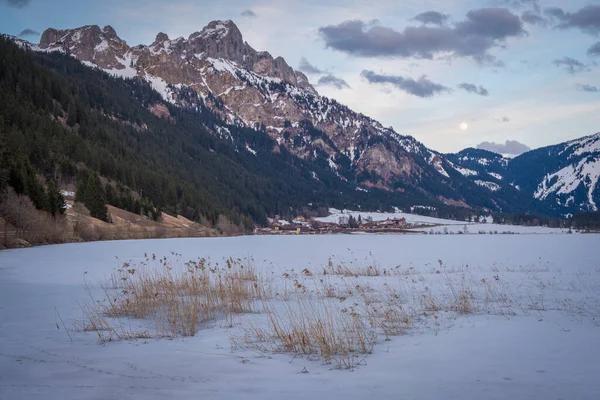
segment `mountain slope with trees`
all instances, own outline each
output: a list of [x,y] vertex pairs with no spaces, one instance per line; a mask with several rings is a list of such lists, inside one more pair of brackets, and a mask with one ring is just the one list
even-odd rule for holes
[[[378,190],[367,192],[356,191],[356,186],[342,179],[327,167],[300,159],[290,153],[264,132],[226,124],[208,109],[186,110],[169,104],[143,80],[115,78],[104,72],[87,67],[68,55],[57,53],[39,53],[25,51],[3,37],[0,41],[0,91],[4,94],[0,106],[0,137],[3,153],[0,176],[0,186],[26,187],[38,208],[45,208],[43,200],[36,202],[40,188],[72,182],[83,189],[83,199],[92,209],[97,202],[84,193],[86,179],[76,179],[86,170],[113,182],[98,188],[97,179],[93,195],[107,202],[114,194],[107,186],[123,185],[140,194],[156,208],[195,220],[205,219],[214,224],[223,215],[235,224],[250,228],[253,223],[266,224],[267,215],[289,215],[305,208],[326,210],[327,206],[385,209],[411,201],[433,202],[425,196],[414,193],[414,197]],[[159,106],[166,110],[168,118],[155,115],[152,110]],[[26,182],[15,181],[15,176],[28,177]],[[217,136],[214,131],[228,132]],[[258,151],[258,156],[247,149]],[[97,215],[103,220],[102,210]]]
[[[413,139],[392,133],[392,141],[381,135],[369,136],[365,146],[371,149],[393,149],[393,143],[409,150],[411,169],[420,172],[397,181],[389,180],[386,186],[365,186],[364,182],[376,182],[386,171],[378,169],[358,171],[350,158],[344,163],[341,154],[332,165],[330,155],[311,145],[319,143],[335,148],[328,136],[309,121],[283,122],[282,141],[262,127],[249,127],[227,120],[210,105],[199,100],[195,92],[181,88],[179,96],[188,106],[177,105],[168,101],[143,78],[124,79],[85,65],[67,53],[31,51],[13,39],[2,37],[0,41],[0,89],[4,96],[0,109],[0,188],[11,187],[18,193],[29,196],[37,208],[55,214],[63,212],[64,201],[58,188],[70,184],[77,185],[77,199],[87,206],[93,216],[105,221],[110,219],[106,211],[106,203],[158,221],[162,211],[211,225],[226,221],[243,229],[266,224],[268,216],[288,217],[299,214],[325,214],[328,207],[379,210],[417,206],[435,207],[438,216],[462,218],[484,212],[552,214],[553,209],[512,185],[501,185],[496,173],[486,177],[487,181],[498,184],[498,188],[473,181],[454,157],[435,153]],[[289,141],[297,141],[300,129],[310,151],[306,157],[296,151],[305,144],[298,142],[295,150],[291,152],[285,128],[290,130]]]
[[542,202],[547,214],[558,216],[563,216],[580,212],[597,211],[600,204],[600,133],[529,151],[511,159],[504,158],[499,154],[479,149],[466,149],[456,154],[445,155],[463,175],[476,182],[485,182],[500,189],[512,187],[528,197]]
[[[208,110],[218,121],[215,126],[204,125],[213,134],[239,142],[242,130],[257,131],[270,140],[268,147],[258,149],[242,142],[237,148],[265,158],[275,151],[285,151],[303,161],[305,171],[321,180],[329,180],[326,185],[331,188],[332,183],[324,174],[333,174],[353,188],[371,193],[367,196],[346,195],[364,207],[372,207],[372,199],[379,203],[382,196],[393,200],[393,205],[405,208],[416,205],[486,209],[496,212],[545,212],[540,205],[509,187],[495,193],[495,186],[471,181],[455,171],[444,155],[428,148],[410,136],[402,135],[371,118],[319,94],[304,74],[291,68],[282,57],[274,57],[266,51],[257,51],[244,41],[242,34],[233,21],[214,21],[185,38],[170,39],[165,33],[159,33],[151,45],[130,46],[109,26],[88,25],[76,28],[59,30],[50,28],[43,32],[39,46],[14,38],[21,47],[45,53],[65,52],[81,62],[116,76],[138,78],[147,82],[159,92],[164,102],[189,110]],[[323,202],[337,201],[335,198],[320,197]]]

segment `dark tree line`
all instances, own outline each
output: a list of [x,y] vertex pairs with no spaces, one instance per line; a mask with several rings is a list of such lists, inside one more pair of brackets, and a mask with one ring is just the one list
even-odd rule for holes
[[[14,157],[6,151],[7,147],[2,146],[2,164],[0,167],[0,189],[8,185],[12,187],[17,194],[22,194],[28,196],[37,209],[46,211],[53,216],[65,213],[65,201],[54,179],[48,179],[45,183],[38,178],[36,171],[27,158],[21,157]],[[0,133],[2,130],[3,121],[0,116]]]
[[600,231],[600,211],[595,211],[591,212],[587,212],[575,213],[570,217],[569,221],[574,228],[582,230],[596,231]]

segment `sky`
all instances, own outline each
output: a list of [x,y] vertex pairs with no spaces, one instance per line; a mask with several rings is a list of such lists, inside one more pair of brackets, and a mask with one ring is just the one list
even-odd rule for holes
[[45,28],[72,28],[90,24],[111,25],[129,45],[151,44],[159,31],[175,38],[199,31],[212,20],[234,20],[250,46],[284,58],[292,67],[302,70],[320,93],[392,127],[399,133],[413,136],[430,148],[443,152],[455,152],[467,147],[481,147],[505,154],[512,154],[600,132],[600,0],[378,0],[306,0],[201,0],[127,0],[86,1],[82,0],[0,0],[0,31],[36,42]]

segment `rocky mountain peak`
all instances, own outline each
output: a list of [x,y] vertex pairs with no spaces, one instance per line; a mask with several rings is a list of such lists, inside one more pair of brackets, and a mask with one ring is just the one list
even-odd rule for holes
[[104,69],[118,69],[123,68],[122,64],[118,61],[129,49],[125,41],[118,37],[115,30],[111,26],[107,25],[102,29],[97,25],[88,25],[79,28],[63,30],[59,30],[51,28],[44,31],[41,37],[39,47],[44,50],[60,50],[71,54],[79,60],[92,63]]
[[212,21],[199,32],[192,33],[189,38],[190,41],[198,39],[218,41],[230,39],[233,41],[243,42],[242,35],[238,27],[230,20],[222,21],[218,20],[216,21]]
[[[232,21],[212,21],[200,31],[189,36],[172,40],[164,33],[159,33],[153,44],[128,47],[110,27],[89,26],[65,31],[47,30],[44,34],[41,49],[66,48],[75,57],[114,74],[125,77],[139,76],[147,80],[168,101],[185,106],[201,103],[211,109],[229,123],[264,129],[272,138],[295,154],[307,160],[319,157],[341,176],[367,171],[366,186],[389,188],[399,179],[414,179],[416,183],[424,175],[446,178],[442,159],[432,159],[433,153],[385,128],[375,121],[351,110],[330,99],[319,96],[304,74],[295,70],[281,57],[273,57],[268,51],[257,51],[244,41],[241,32]],[[179,89],[190,89],[198,94],[198,102],[179,103]],[[414,160],[413,150],[420,154],[437,167],[427,170]]]
[[156,46],[154,45],[165,43],[163,42],[168,41],[170,40],[168,35],[162,32],[158,33],[154,42],[151,46]]
[[249,68],[256,55],[256,51],[243,41],[242,34],[236,25],[231,21],[212,21],[199,32],[194,33],[188,37],[188,41],[195,54],[201,54],[205,57],[217,59],[224,59],[234,61],[245,68]]
[[102,29],[102,31],[107,38],[112,39],[116,39],[118,38],[116,32],[112,26],[108,25]]

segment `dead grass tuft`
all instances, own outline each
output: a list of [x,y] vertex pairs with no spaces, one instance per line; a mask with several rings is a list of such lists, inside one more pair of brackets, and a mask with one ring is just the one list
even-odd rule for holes
[[137,265],[125,263],[101,286],[104,296],[102,301],[96,300],[88,286],[91,301],[91,305],[83,307],[86,322],[82,325],[85,330],[108,333],[108,338],[119,339],[127,339],[132,336],[127,331],[118,329],[122,317],[153,320],[157,337],[194,336],[200,324],[221,318],[232,323],[233,315],[253,311],[255,302],[270,297],[270,290],[259,280],[252,263],[247,260],[229,258],[224,267],[213,265],[205,259],[185,263],[175,262],[166,257],[159,259],[152,255]]
[[357,277],[362,276],[373,277],[380,276],[389,274],[387,270],[381,270],[375,263],[367,265],[362,265],[350,267],[344,263],[340,263],[334,264],[333,260],[329,259],[327,268],[324,269],[324,274],[339,275],[347,277]]
[[268,329],[252,325],[247,328],[247,333],[244,344],[277,352],[289,352],[296,355],[317,356],[323,361],[327,363],[335,362],[339,368],[350,368],[360,363],[360,357],[371,353],[376,340],[376,335],[365,323],[362,318],[353,307],[341,308],[326,299],[299,299],[293,303],[287,302],[278,307],[269,302],[264,302],[264,310],[268,319]]

